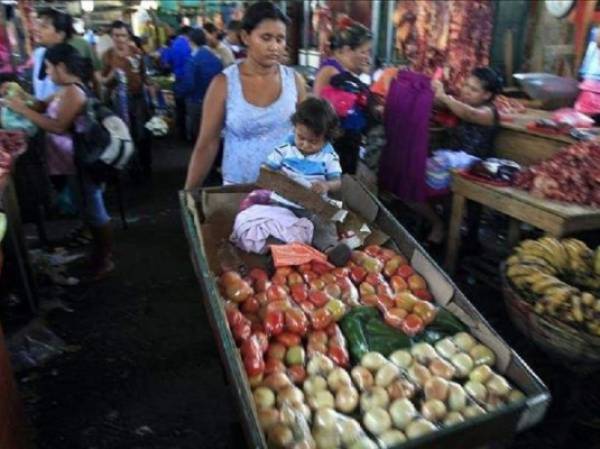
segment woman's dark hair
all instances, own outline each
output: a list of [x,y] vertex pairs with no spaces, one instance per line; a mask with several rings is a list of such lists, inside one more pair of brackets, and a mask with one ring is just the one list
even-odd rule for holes
[[206,45],[206,36],[203,30],[198,28],[194,29],[193,29],[189,36],[189,38],[196,46],[201,47],[205,45]]
[[264,20],[273,20],[283,22],[286,26],[291,23],[289,17],[280,10],[276,5],[269,1],[260,1],[262,2],[253,3],[246,11],[243,18],[241,28],[249,34]]
[[336,32],[331,39],[330,45],[332,50],[339,50],[346,46],[353,50],[369,42],[374,38],[370,30],[361,24],[353,24],[347,28]]
[[179,29],[178,34],[181,35],[189,36],[192,30],[192,27],[187,25],[184,25]]
[[63,63],[70,74],[78,76],[85,84],[91,81],[93,73],[92,61],[88,58],[82,57],[76,49],[70,45],[65,43],[61,43],[48,49],[45,54],[45,60],[54,65],[58,65],[59,63]]
[[305,126],[317,136],[324,136],[327,141],[337,138],[339,130],[339,120],[331,104],[326,100],[314,97],[309,97],[300,103],[297,107],[296,111],[291,117],[291,121],[294,126],[301,124]]
[[38,17],[40,18],[44,17],[50,21],[57,32],[63,32],[65,36],[65,41],[71,38],[74,32],[73,27],[73,21],[72,17],[68,14],[64,13],[53,8],[44,8],[38,12]]
[[211,22],[207,22],[202,25],[203,30],[210,34],[212,34],[218,31],[218,28]]
[[112,22],[110,26],[110,30],[109,34],[112,34],[112,31],[116,29],[125,29],[128,33],[130,37],[133,37],[133,34],[129,26],[124,22],[120,20],[116,20]]
[[229,31],[240,32],[242,28],[242,24],[241,21],[237,20],[230,20],[228,24],[227,25],[226,30]]
[[503,80],[501,76],[494,70],[488,67],[481,67],[479,68],[475,68],[471,73],[472,76],[478,79],[481,83],[484,90],[492,94],[491,99],[502,92],[503,84]]

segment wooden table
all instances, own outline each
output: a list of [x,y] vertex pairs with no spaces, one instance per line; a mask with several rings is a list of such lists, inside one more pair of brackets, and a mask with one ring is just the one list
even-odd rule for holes
[[508,235],[508,243],[511,248],[519,241],[519,223],[524,222],[543,230],[556,237],[600,228],[600,209],[568,204],[537,198],[522,190],[509,187],[495,187],[469,180],[455,173],[453,177],[452,189],[453,193],[452,208],[445,265],[449,273],[454,273],[460,244],[460,231],[466,200],[471,200],[511,217]]
[[511,159],[523,165],[530,165],[550,157],[560,149],[576,142],[576,140],[568,136],[562,135],[553,135],[530,130],[526,127],[530,123],[540,119],[550,118],[551,113],[547,111],[528,109],[526,113],[512,115],[510,121],[505,121],[501,122],[500,129],[496,137],[495,142],[496,156],[502,158]]

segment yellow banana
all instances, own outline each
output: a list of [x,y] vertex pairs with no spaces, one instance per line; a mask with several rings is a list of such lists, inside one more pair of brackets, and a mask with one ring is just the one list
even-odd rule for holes
[[536,241],[530,240],[525,240],[520,246],[517,250],[517,253],[521,255],[524,254],[540,257],[547,261],[550,265],[555,266],[555,268],[559,269],[562,267],[557,266],[555,257],[547,247]]
[[545,290],[544,294],[544,298],[549,301],[553,303],[560,303],[565,301],[573,295],[576,291],[575,289],[565,284],[551,287]]
[[556,274],[557,269],[544,259],[540,257],[534,255],[528,254],[524,254],[519,256],[520,259],[523,264],[531,265],[535,265],[540,267],[540,271],[546,272],[548,274]]
[[545,277],[532,284],[531,287],[532,292],[542,295],[546,292],[545,291],[552,287],[562,286],[563,282],[553,276],[547,275]]
[[556,261],[557,267],[566,267],[568,258],[567,253],[565,249],[561,243],[556,238],[547,236],[540,239],[539,242],[551,253],[553,257]]
[[538,267],[538,266],[526,264],[521,264],[517,265],[513,265],[508,267],[507,271],[507,275],[510,279],[515,276],[529,275],[541,272]]

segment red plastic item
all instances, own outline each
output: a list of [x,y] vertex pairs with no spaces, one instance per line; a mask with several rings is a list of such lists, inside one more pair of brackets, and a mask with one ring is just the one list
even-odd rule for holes
[[275,267],[281,267],[302,265],[314,261],[327,262],[327,256],[321,252],[308,245],[300,243],[289,243],[291,244],[279,245],[271,245],[270,247]]

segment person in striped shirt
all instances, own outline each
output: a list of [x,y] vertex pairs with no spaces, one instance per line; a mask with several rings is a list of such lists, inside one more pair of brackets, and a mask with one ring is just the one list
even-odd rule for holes
[[337,135],[339,121],[331,105],[325,100],[314,97],[310,97],[299,104],[296,111],[290,118],[295,130],[285,143],[275,149],[267,158],[266,166],[273,170],[282,172],[294,180],[320,194],[326,195],[330,192],[335,192],[341,188],[341,179],[342,171],[339,158],[330,142]]

